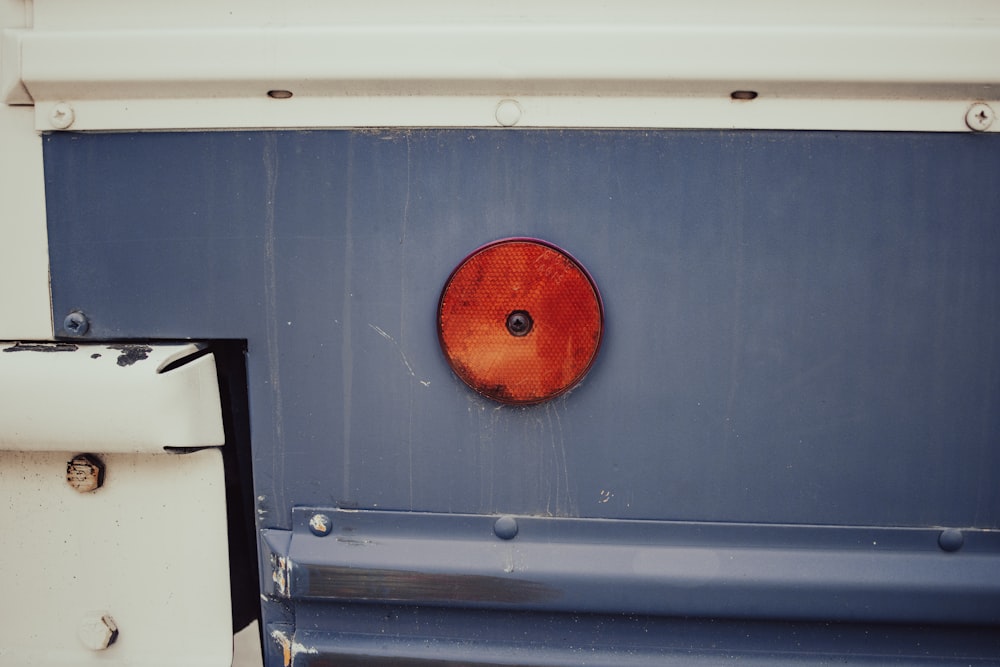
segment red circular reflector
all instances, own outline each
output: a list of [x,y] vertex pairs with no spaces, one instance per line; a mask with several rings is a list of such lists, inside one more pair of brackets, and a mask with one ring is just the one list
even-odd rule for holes
[[575,259],[557,247],[539,240],[518,238],[499,240],[476,250],[457,267],[447,281],[440,299],[438,318],[439,337],[444,354],[454,372],[474,390],[501,403],[530,404],[549,400],[574,387],[584,376],[596,358],[603,332],[603,309],[597,288],[586,270]]

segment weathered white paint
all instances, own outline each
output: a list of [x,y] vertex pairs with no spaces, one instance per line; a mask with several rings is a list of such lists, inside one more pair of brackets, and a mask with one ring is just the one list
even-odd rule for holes
[[[26,91],[35,104],[37,129],[52,130],[51,113],[57,103],[73,108],[75,130],[288,127],[448,126],[498,127],[510,120],[496,117],[498,103],[509,98],[521,106],[517,127],[638,127],[968,131],[963,116],[972,101],[1000,100],[1000,4],[985,0],[919,5],[903,2],[792,3],[785,0],[690,2],[585,2],[474,4],[446,0],[419,4],[385,0],[344,7],[338,3],[174,3],[135,13],[119,0],[86,4],[56,0],[36,5],[33,28],[6,35],[18,44],[20,70],[6,88]],[[735,102],[729,95],[736,90],[756,90],[756,100]],[[290,99],[272,99],[268,90],[290,90]]]
[[[207,667],[228,667],[232,658],[225,495],[222,462],[219,450],[207,450],[185,455],[99,453],[106,467],[105,485],[93,492],[80,494],[66,483],[66,466],[73,452],[0,452],[0,531],[5,545],[0,554],[0,572],[4,573],[4,611],[0,625],[0,665],[113,665],[133,667],[189,665]],[[115,643],[98,651],[81,640],[81,626],[96,614],[112,616],[119,632]]]
[[199,351],[194,344],[117,346],[105,344],[0,344],[0,449],[30,451],[79,451],[163,453],[165,447],[188,448],[220,446],[225,442],[215,359],[210,353],[164,373],[167,365]]

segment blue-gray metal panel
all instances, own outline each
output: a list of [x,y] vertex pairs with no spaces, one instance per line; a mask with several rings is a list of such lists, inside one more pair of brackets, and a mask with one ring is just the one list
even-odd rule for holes
[[[996,136],[857,133],[439,130],[50,135],[44,140],[54,321],[79,308],[90,317],[89,339],[246,338],[258,524],[268,558],[281,556],[295,506],[606,518],[853,526],[1000,528],[1000,411],[1000,145]],[[440,290],[451,269],[474,247],[505,236],[538,236],[566,248],[591,271],[605,300],[607,328],[601,355],[581,387],[550,403],[528,408],[501,407],[474,394],[450,373],[438,347],[434,314]],[[265,627],[317,633],[317,646],[338,642],[335,601],[285,600],[265,572]],[[931,618],[948,589],[917,600],[911,617]],[[453,632],[461,647],[476,636],[479,610]],[[529,641],[554,642],[567,625],[554,618]],[[901,577],[928,587],[935,572],[905,565]],[[937,643],[932,658],[990,655],[982,648],[954,651]],[[903,662],[919,662],[917,632],[903,641]],[[856,636],[838,651],[864,663],[863,643]],[[413,655],[419,640],[396,635],[400,655]],[[746,534],[731,530],[721,549],[738,549]],[[710,632],[691,639],[692,650],[709,650]],[[381,645],[373,634],[356,656]],[[965,550],[932,558],[976,558]],[[764,591],[764,601],[776,605],[782,595]],[[445,612],[417,606],[424,619]],[[298,656],[321,665],[323,652]],[[742,644],[732,655],[748,655],[756,649]]]
[[[609,665],[783,665],[995,665],[1000,654],[1000,637],[981,628],[961,628],[893,625],[881,626],[829,623],[790,623],[672,618],[626,615],[551,614],[411,608],[376,605],[304,605],[299,606],[300,629],[294,633],[295,665],[321,666],[402,665],[409,667],[436,665]],[[282,663],[281,653],[272,641],[265,642],[277,665]]]
[[[681,616],[961,624],[1000,624],[1000,531],[965,531],[959,551],[942,550],[939,530],[713,524],[504,516],[517,532],[494,534],[496,516],[295,508],[292,538],[263,575],[263,579],[281,582],[276,596],[296,600],[357,601],[406,605]],[[318,512],[329,518],[329,533],[316,535],[308,523]]]
[[[248,338],[257,492],[264,526],[287,527],[291,505],[332,503],[381,508],[607,517],[908,526],[999,527],[1000,338],[1000,143],[992,136],[857,133],[501,131],[49,134],[45,149],[54,315],[79,307],[91,317],[91,338]],[[531,409],[500,407],[474,395],[451,375],[437,346],[433,313],[444,278],[469,250],[508,234],[539,236],[568,248],[593,272],[607,307],[607,334],[601,356],[583,385],[566,397]]]

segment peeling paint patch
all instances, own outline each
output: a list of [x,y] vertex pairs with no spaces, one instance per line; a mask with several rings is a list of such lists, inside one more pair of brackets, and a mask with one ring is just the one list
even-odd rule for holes
[[308,647],[298,642],[292,641],[291,654],[293,665],[296,656],[302,653],[309,654],[318,654],[318,649],[314,647]]
[[70,352],[78,350],[78,345],[69,343],[15,343],[13,346],[3,349],[3,352],[41,352],[45,353],[58,352]]
[[131,366],[137,362],[147,359],[149,354],[153,351],[151,347],[146,345],[130,344],[125,345],[108,346],[108,349],[117,350],[121,353],[117,360],[117,365],[121,367]]
[[290,667],[294,665],[296,656],[300,654],[318,654],[319,650],[314,647],[308,647],[289,638],[285,633],[280,630],[272,630],[270,637],[282,648],[282,657],[284,667]]
[[290,667],[292,658],[291,642],[287,636],[282,632],[278,630],[271,631],[271,638],[282,648],[283,658],[283,663],[284,667]]
[[292,561],[283,556],[278,556],[272,555],[272,579],[275,584],[277,592],[283,596],[287,596],[289,591]]

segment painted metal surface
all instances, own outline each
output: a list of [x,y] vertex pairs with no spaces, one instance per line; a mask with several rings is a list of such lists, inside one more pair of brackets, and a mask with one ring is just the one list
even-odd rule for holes
[[[0,85],[7,102],[34,105],[36,128],[81,130],[198,128],[435,126],[632,127],[966,131],[965,114],[971,103],[1000,100],[1000,78],[994,65],[1000,57],[1000,11],[989,0],[915,4],[898,1],[838,3],[836,7],[770,0],[748,4],[730,0],[707,2],[619,2],[611,9],[598,1],[537,3],[513,1],[500,4],[373,2],[347,7],[308,2],[277,7],[265,1],[202,3],[182,2],[136,14],[122,0],[104,0],[86,5],[54,0],[33,6],[31,26],[4,35],[9,62]],[[732,96],[737,91],[754,91],[755,98]]]
[[[0,451],[0,533],[3,537],[0,566],[5,573],[3,614],[0,624],[0,665],[127,665],[158,666],[193,665],[219,667],[230,664],[232,654],[223,462],[218,450],[206,450],[184,455],[136,453],[100,454],[106,469],[106,482],[93,492],[81,493],[67,485],[66,470],[73,453]],[[105,617],[113,624],[118,634],[113,639]]]
[[[984,186],[1000,168],[994,136],[756,132],[427,130],[85,135],[60,133],[45,137],[48,199],[54,319],[80,308],[89,318],[88,338],[196,337],[246,340],[257,522],[262,534],[263,631],[268,664],[323,664],[385,656],[489,662],[494,640],[508,647],[522,638],[511,634],[475,644],[483,620],[521,603],[546,619],[529,635],[534,645],[550,642],[584,607],[599,624],[624,613],[782,618],[765,632],[806,632],[817,619],[838,619],[835,629],[812,636],[800,655],[812,660],[851,622],[975,623],[988,628],[977,644],[963,628],[899,631],[897,644],[842,643],[838,654],[862,663],[873,655],[913,662],[921,635],[935,658],[981,660],[995,648],[996,599],[988,580],[996,555],[1000,378],[1000,189]],[[607,321],[603,351],[582,386],[548,404],[531,407],[498,406],[473,392],[452,375],[438,345],[435,314],[442,285],[468,249],[508,236],[541,236],[575,254],[600,284]],[[388,550],[383,568],[364,559],[374,551],[324,534],[345,508],[473,515],[497,552],[526,544],[528,594],[556,590],[565,600],[519,599],[477,606],[453,569],[492,582],[488,596],[510,590],[477,543],[421,535]],[[580,544],[612,544],[618,519],[684,526],[652,560],[648,583],[674,590],[687,580],[708,587],[660,599],[624,564],[629,546],[560,550],[526,536],[548,516],[580,518]],[[382,623],[388,634],[349,634],[344,618],[375,605],[389,618],[441,618],[454,605],[462,608],[440,626]],[[390,592],[411,579],[401,563],[410,555],[438,577],[404,600]],[[516,659],[531,664],[576,664],[577,654],[554,647]],[[354,565],[367,570],[370,596],[342,592]],[[672,654],[660,639],[638,651],[636,662],[657,662]],[[496,514],[514,515],[518,530],[488,531]],[[689,650],[719,638],[701,624]],[[683,569],[718,562],[715,577]],[[753,653],[750,643],[735,642],[732,655]],[[712,539],[689,532],[708,521]],[[594,553],[607,567],[590,575]],[[618,585],[636,595],[615,598]]]
[[201,354],[201,346],[190,344],[105,343],[101,344],[0,342],[0,441],[0,449],[27,451],[81,451],[162,453],[166,448],[185,449],[222,446],[225,442],[216,367],[212,354]]
[[[945,549],[941,530],[783,526],[573,519],[295,508],[291,537],[266,530],[264,539],[272,566],[265,574],[265,592],[292,601],[521,610],[585,614],[630,614],[800,621],[966,624],[1000,624],[1000,585],[994,576],[1000,566],[1000,531],[962,531],[959,549]],[[321,511],[330,518],[331,532],[318,536],[309,529],[309,519]],[[496,521],[516,521],[516,537],[497,533]]]
[[[998,432],[998,233],[999,189],[985,187],[1000,158],[992,136],[755,133],[431,131],[68,135],[47,136],[51,245],[54,316],[81,307],[91,318],[91,335],[104,339],[151,337],[246,338],[261,527],[289,528],[291,506],[320,504],[443,512],[541,514],[587,517],[860,525],[998,527],[995,436]],[[438,347],[434,319],[438,295],[452,267],[471,249],[495,238],[521,234],[543,236],[575,253],[601,285],[606,311],[605,347],[585,383],[571,394],[538,409],[501,409],[478,398],[451,375]]]

